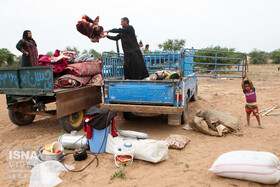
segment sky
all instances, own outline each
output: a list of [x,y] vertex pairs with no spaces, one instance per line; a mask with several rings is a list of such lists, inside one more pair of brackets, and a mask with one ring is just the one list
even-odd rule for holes
[[37,44],[39,54],[45,54],[50,51],[54,52],[57,49],[64,51],[66,46],[77,47],[80,51],[94,49],[100,53],[113,50],[116,51],[116,43],[106,38],[101,39],[99,43],[93,43],[85,36],[79,33],[76,29],[77,22],[85,14],[94,19],[96,16],[100,16],[99,25],[103,26],[104,30],[108,30],[121,27],[120,22],[122,17],[128,17],[135,30],[138,42],[142,40],[144,45],[149,44],[151,50],[159,50],[158,45],[169,39],[185,39],[186,43],[185,47],[199,49],[218,45],[222,47],[235,48],[236,51],[248,53],[254,49],[270,52],[280,48],[280,0],[167,0],[141,0],[137,1],[127,0],[54,0],[1,0],[0,11],[0,21],[1,27],[0,44],[0,48],[6,48],[15,55],[22,54],[15,47],[18,41],[22,38],[22,34],[24,30],[31,30],[33,37]]

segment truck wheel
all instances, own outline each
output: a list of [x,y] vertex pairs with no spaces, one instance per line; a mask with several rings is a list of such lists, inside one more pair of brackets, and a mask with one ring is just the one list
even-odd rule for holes
[[74,113],[63,117],[59,119],[60,124],[63,130],[67,132],[70,132],[74,130],[78,131],[82,129],[83,127],[83,120],[85,112],[86,111],[80,111],[75,113]]
[[189,98],[187,95],[185,106],[186,104],[186,109],[184,110],[182,115],[181,124],[185,124],[187,122],[189,109]]
[[195,91],[192,97],[191,97],[190,101],[196,101],[197,99],[198,89],[197,84],[195,90]]
[[[10,121],[16,125],[21,126],[26,125],[32,123],[32,122],[35,118],[35,115],[31,115],[25,114],[21,112],[18,111],[8,110],[8,114]],[[30,101],[26,102],[18,103],[18,106],[19,108],[28,106],[33,105],[34,107],[34,103],[33,101]],[[35,107],[34,110],[35,112]]]

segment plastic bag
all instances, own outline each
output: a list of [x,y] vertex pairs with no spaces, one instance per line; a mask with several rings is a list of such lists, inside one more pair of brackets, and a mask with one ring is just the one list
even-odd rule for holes
[[[31,170],[31,174],[29,187],[52,187],[57,185],[61,183],[63,181],[58,177],[62,170],[63,171],[67,171],[65,167],[60,162],[56,161],[47,161],[37,165]],[[76,168],[73,167],[75,166],[68,166],[66,165],[67,168],[71,170]]]

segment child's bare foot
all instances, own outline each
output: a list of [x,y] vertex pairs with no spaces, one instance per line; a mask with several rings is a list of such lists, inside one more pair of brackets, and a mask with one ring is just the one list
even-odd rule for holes
[[250,123],[248,123],[243,126],[250,126]]
[[261,125],[259,125],[258,128],[263,129],[265,128]]

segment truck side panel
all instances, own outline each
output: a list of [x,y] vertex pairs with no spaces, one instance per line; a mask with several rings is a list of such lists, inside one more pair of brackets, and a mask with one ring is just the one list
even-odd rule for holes
[[78,89],[72,89],[62,92],[57,93],[56,95],[57,115],[56,117],[58,118],[80,111],[84,110],[101,103],[101,94],[100,89],[102,89],[98,86],[86,86]]
[[108,89],[108,94],[109,92],[108,98],[104,100],[107,103],[124,103],[147,104],[158,104],[173,105],[174,101],[174,94],[175,96],[174,89],[175,83],[167,82],[162,81],[162,82],[157,81],[156,83],[151,81],[119,81],[117,82],[106,82],[105,85],[106,89]]
[[6,94],[17,95],[39,95],[50,96],[54,95],[53,90],[53,78],[52,67],[48,66],[44,67],[31,67],[9,68],[1,68],[0,71],[0,93]]

